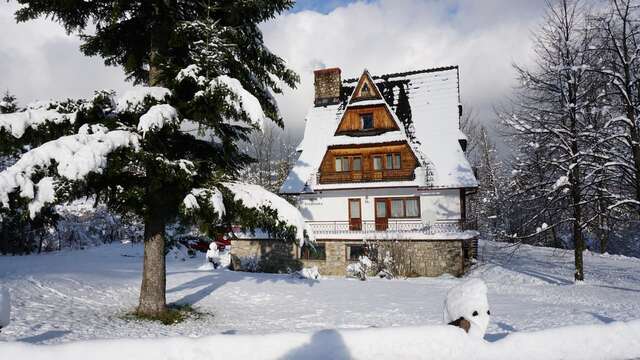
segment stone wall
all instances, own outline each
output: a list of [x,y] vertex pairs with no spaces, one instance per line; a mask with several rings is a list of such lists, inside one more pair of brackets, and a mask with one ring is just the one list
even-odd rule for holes
[[314,71],[315,105],[320,106],[335,104],[340,101],[341,85],[341,70],[338,68],[331,68],[329,69],[323,69]]
[[[469,241],[455,240],[444,240],[412,241],[404,240],[397,242],[384,241],[369,243],[377,248],[380,257],[388,252],[394,260],[394,274],[401,276],[439,276],[446,273],[456,276],[462,276],[471,262],[464,256],[469,252],[464,250],[463,244]],[[306,267],[317,266],[322,275],[334,275],[341,276],[345,275],[346,266],[351,262],[347,260],[347,245],[361,245],[361,241],[327,240],[318,240],[318,243],[325,245],[326,260],[299,260],[300,252],[297,245],[273,240],[232,240],[231,249],[232,265],[236,268],[242,258],[250,257],[267,258],[276,264],[282,264],[286,267],[292,267],[298,265]]]
[[[262,239],[250,240],[239,239],[235,240],[231,240],[231,268],[237,270],[258,270],[258,271],[275,273],[298,270],[302,267],[302,263],[298,259],[297,245],[292,243],[275,240]],[[247,269],[244,265],[252,259],[256,259],[256,264],[260,266],[255,269]]]

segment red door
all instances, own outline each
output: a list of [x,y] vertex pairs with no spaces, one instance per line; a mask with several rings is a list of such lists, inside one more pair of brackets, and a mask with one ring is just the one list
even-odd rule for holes
[[349,199],[349,231],[359,231],[362,229],[361,208],[361,204],[360,199]]
[[388,226],[389,209],[389,205],[387,199],[375,199],[375,225],[376,231],[383,231],[387,230]]

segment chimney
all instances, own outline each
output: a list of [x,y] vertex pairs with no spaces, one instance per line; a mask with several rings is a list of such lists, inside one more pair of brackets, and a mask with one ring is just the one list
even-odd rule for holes
[[317,70],[314,71],[315,100],[314,103],[316,107],[336,104],[340,102],[341,86],[341,69],[336,67],[337,68],[332,68]]

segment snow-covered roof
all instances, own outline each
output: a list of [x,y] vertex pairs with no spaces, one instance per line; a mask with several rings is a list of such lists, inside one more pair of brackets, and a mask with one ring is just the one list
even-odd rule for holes
[[[337,145],[381,143],[408,140],[420,161],[420,167],[428,169],[430,176],[416,176],[416,180],[399,182],[395,180],[392,185],[385,182],[365,183],[358,183],[358,187],[398,186],[400,182],[404,186],[443,188],[455,188],[474,187],[478,185],[469,162],[461,148],[458,140],[462,138],[459,126],[459,108],[458,67],[448,67],[379,76],[374,76],[375,83],[380,89],[386,86],[393,86],[393,101],[369,100],[354,102],[350,106],[370,105],[382,103],[387,104],[395,121],[400,124],[401,131],[391,131],[373,136],[362,136],[334,135],[347,105],[349,98],[340,104],[321,107],[312,107],[307,115],[304,137],[298,148],[301,154],[280,190],[283,193],[306,193],[322,188],[336,188],[336,183],[329,186],[316,184],[316,174],[328,147]],[[414,136],[407,136],[402,124],[395,115],[400,95],[400,87],[403,87],[410,107],[412,127],[406,130]],[[358,79],[351,79],[343,81],[344,88],[354,87]]]

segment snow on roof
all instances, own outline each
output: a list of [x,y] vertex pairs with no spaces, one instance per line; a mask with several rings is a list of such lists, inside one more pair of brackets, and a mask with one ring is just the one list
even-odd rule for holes
[[[407,84],[405,89],[411,111],[414,140],[410,142],[401,125],[401,131],[392,131],[377,135],[355,137],[343,135],[333,136],[344,111],[344,104],[311,108],[307,116],[304,137],[297,149],[302,153],[280,190],[283,193],[297,193],[312,192],[314,188],[323,187],[315,184],[315,174],[329,146],[353,144],[366,144],[408,140],[423,163],[422,167],[431,169],[431,176],[418,177],[413,181],[401,182],[406,186],[414,186],[439,188],[446,187],[453,188],[474,187],[478,185],[469,162],[461,148],[458,140],[462,138],[459,126],[459,104],[458,67],[449,67],[373,77],[377,86],[392,82]],[[396,122],[402,125],[395,113],[398,104],[399,92],[398,88],[394,87],[394,102],[389,104],[392,116]],[[353,103],[349,106],[373,105],[387,102],[381,100],[366,100]],[[354,86],[358,79],[350,79],[343,82],[343,86]],[[394,184],[377,182],[375,186],[398,186]]]
[[320,164],[327,149],[329,140],[332,138],[342,115],[344,109],[338,105],[332,105],[324,107],[312,107],[306,117],[306,125],[303,139],[299,146],[303,150],[280,190],[283,193],[298,193],[311,191],[308,188],[307,183]]
[[389,82],[401,78],[409,81],[409,87],[407,95],[409,100],[416,139],[420,142],[418,149],[432,164],[433,176],[433,187],[474,187],[478,185],[471,166],[468,161],[458,142],[461,132],[459,128],[459,107],[458,71],[456,67],[441,70],[388,78]]

